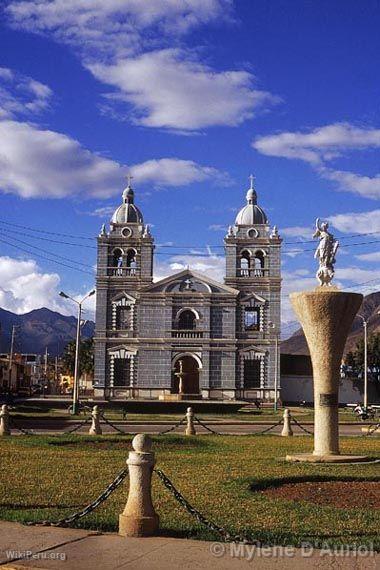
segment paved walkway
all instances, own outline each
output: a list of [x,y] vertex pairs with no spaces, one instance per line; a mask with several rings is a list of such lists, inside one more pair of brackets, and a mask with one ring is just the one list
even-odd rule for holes
[[20,570],[25,568],[71,570],[113,570],[125,568],[129,570],[194,570],[207,568],[213,570],[242,570],[250,568],[269,570],[273,569],[294,570],[309,568],[323,570],[327,569],[374,570],[380,567],[380,555],[362,551],[356,554],[343,552],[334,554],[319,550],[310,551],[307,547],[304,552],[299,549],[277,547],[257,549],[249,545],[229,545],[218,543],[160,537],[138,539],[121,537],[116,534],[102,534],[90,531],[47,527],[30,527],[8,522],[0,522],[0,566],[7,569]]

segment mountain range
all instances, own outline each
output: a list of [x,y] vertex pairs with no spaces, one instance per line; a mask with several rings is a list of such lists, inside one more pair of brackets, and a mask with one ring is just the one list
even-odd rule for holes
[[[13,325],[17,326],[15,336],[14,351],[20,353],[27,353],[44,354],[47,346],[49,355],[54,356],[61,355],[67,343],[76,338],[76,333],[77,319],[73,316],[65,316],[46,308],[36,309],[24,314],[16,314],[0,308],[0,324],[1,328],[0,341],[0,352],[7,353],[10,349],[12,330]],[[95,325],[93,321],[87,321],[82,327],[81,334],[83,338],[89,338],[93,336]]]
[[[364,317],[368,323],[368,335],[375,333],[380,333],[380,314],[377,313],[380,309],[380,292],[374,292],[364,297],[361,307],[358,313]],[[281,352],[284,354],[309,354],[309,352],[305,337],[301,328],[300,328],[288,338],[281,343]],[[346,342],[345,353],[349,352],[350,350],[354,349],[359,340],[363,337],[363,320],[358,316],[356,316]]]

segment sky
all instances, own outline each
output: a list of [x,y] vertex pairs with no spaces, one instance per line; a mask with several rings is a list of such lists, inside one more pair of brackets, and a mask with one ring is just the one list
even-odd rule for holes
[[[21,314],[43,305],[68,315],[75,311],[74,304],[57,296],[61,289],[79,299],[95,285],[96,236],[120,203],[128,172],[132,174],[135,197],[156,240],[155,278],[163,277],[187,266],[222,281],[224,273],[223,237],[245,200],[249,174],[254,173],[258,201],[283,238],[283,331],[290,330],[295,320],[288,301],[289,292],[311,288],[316,284],[312,236],[316,217],[326,219],[341,243],[336,266],[336,285],[367,294],[380,288],[380,83],[378,74],[380,47],[380,0],[275,0],[27,0],[3,0],[0,5],[0,307]],[[88,315],[95,309],[89,300]]]

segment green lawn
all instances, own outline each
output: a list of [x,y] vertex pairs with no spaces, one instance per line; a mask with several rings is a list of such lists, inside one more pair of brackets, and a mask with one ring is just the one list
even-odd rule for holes
[[[287,453],[312,450],[311,437],[283,438],[276,436],[204,436],[188,437],[175,435],[153,437],[158,467],[164,471],[187,499],[207,517],[234,533],[241,532],[261,540],[279,544],[298,544],[304,539],[317,545],[321,541],[327,540],[334,544],[358,543],[363,544],[373,542],[379,550],[380,509],[342,509],[280,499],[271,499],[259,492],[272,481],[280,479],[288,481],[301,477],[310,480],[320,477],[330,479],[342,478],[379,479],[379,464],[345,465],[294,464],[285,462],[284,457]],[[0,439],[1,468],[0,495],[0,518],[21,522],[44,519],[56,520],[77,510],[95,498],[125,465],[131,438],[127,436],[109,436],[95,437],[74,435],[61,437],[25,436]],[[218,537],[202,527],[182,509],[154,474],[153,483],[153,497],[161,522],[161,531],[164,535],[181,536],[210,540]],[[128,488],[128,479],[98,510],[76,523],[81,527],[111,531],[117,530],[118,514],[124,509]],[[378,440],[369,438],[343,438],[341,442],[341,452],[380,456]]]

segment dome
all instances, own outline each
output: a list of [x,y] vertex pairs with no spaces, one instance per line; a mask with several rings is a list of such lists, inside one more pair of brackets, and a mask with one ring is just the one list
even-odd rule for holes
[[267,224],[268,220],[266,215],[262,208],[257,205],[257,194],[253,186],[253,175],[250,176],[251,185],[246,195],[247,205],[242,208],[238,213],[235,221],[235,225],[250,225]]
[[128,187],[124,190],[122,195],[123,203],[117,208],[112,217],[111,223],[123,224],[128,223],[136,223],[143,224],[143,216],[141,212],[138,207],[134,203],[134,192],[131,186],[129,184]]

